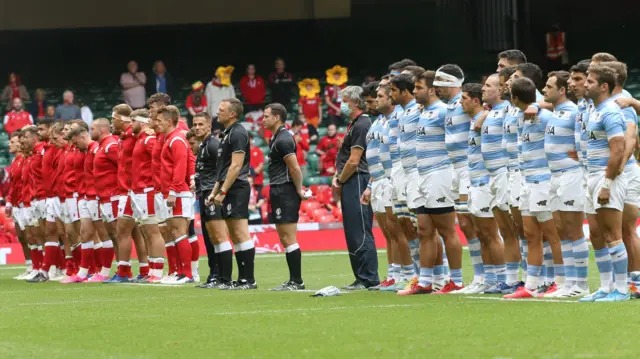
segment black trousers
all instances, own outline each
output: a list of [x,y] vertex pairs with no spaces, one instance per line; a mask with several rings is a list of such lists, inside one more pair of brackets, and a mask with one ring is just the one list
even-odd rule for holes
[[373,220],[373,212],[370,205],[364,205],[359,202],[362,194],[366,189],[370,178],[368,174],[356,173],[342,186],[341,199],[343,218],[343,224],[345,236],[349,253],[350,262],[355,278],[366,286],[374,286],[379,284],[378,267],[378,259],[372,230]]
[[199,209],[201,218],[201,228],[203,236],[207,254],[208,260],[208,265],[210,269],[210,273],[207,279],[213,279],[216,275],[218,271],[217,268],[217,264],[215,254],[215,250],[205,225],[205,217],[206,219],[205,208],[206,208],[205,203],[206,197],[202,196],[198,201],[199,205]]

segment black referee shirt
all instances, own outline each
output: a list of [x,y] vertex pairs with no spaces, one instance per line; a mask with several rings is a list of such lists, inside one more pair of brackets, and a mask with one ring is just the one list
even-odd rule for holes
[[281,126],[272,137],[270,143],[270,147],[268,169],[270,184],[275,185],[285,184],[292,182],[292,178],[290,176],[288,167],[284,159],[290,155],[296,155],[296,144],[294,139],[290,132],[283,126]]
[[[352,120],[349,124],[341,146],[338,153],[336,162],[337,174],[341,173],[345,165],[351,154],[351,150],[355,147],[360,148],[366,151],[366,137],[372,123],[368,115],[362,114],[356,119]],[[363,152],[358,165],[357,172],[364,173],[368,173],[368,165],[366,159],[365,152]]]
[[218,169],[217,182],[223,182],[225,180],[232,161],[232,153],[245,153],[244,161],[236,181],[248,181],[249,167],[250,142],[248,132],[239,122],[236,122],[222,132],[222,140],[218,148],[217,169]]
[[204,191],[211,191],[215,185],[217,178],[217,162],[218,150],[220,142],[215,136],[209,135],[200,144],[197,156],[196,165],[195,181],[196,187],[196,193],[200,194]]

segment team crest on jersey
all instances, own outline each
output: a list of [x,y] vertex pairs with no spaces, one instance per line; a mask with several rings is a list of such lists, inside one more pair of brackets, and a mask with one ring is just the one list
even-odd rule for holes
[[476,146],[476,142],[475,137],[470,137],[468,141],[469,146]]
[[483,134],[487,134],[489,133],[488,128],[488,126],[483,126],[482,128],[482,132]]
[[588,134],[589,140],[595,140],[597,139],[595,135],[595,132],[593,131],[588,131]]
[[418,127],[417,131],[417,135],[421,136],[425,136],[426,134],[426,128],[424,127]]
[[528,133],[526,133],[522,135],[522,142],[530,142],[530,138]]
[[232,207],[231,203],[230,203],[228,204],[227,205],[227,212],[230,213],[231,213]]
[[546,130],[546,134],[553,135],[555,135],[555,130],[554,126],[548,126]]
[[445,125],[448,126],[453,126],[453,121],[452,117],[447,117],[445,120]]

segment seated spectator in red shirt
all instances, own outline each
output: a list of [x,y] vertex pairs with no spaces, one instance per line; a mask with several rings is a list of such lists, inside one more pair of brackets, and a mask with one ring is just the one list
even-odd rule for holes
[[254,145],[254,137],[252,133],[249,133],[250,143],[250,166],[254,172],[254,185],[259,193],[262,190],[264,182],[264,153],[259,147]]
[[322,102],[319,95],[320,87],[318,80],[308,78],[299,82],[298,85],[300,93],[299,102],[299,113],[304,115],[307,120],[307,122],[317,128],[322,120]]
[[320,175],[323,176],[333,176],[336,171],[335,165],[342,136],[337,134],[337,126],[331,122],[327,128],[327,135],[320,140],[316,148],[316,152],[320,157],[319,165]]
[[243,104],[245,113],[263,109],[265,102],[266,90],[265,83],[262,77],[256,74],[255,66],[253,64],[249,64],[247,68],[247,73],[240,79],[240,89],[244,102]]
[[23,109],[22,99],[18,98],[14,98],[12,102],[13,106],[11,111],[6,114],[4,118],[4,131],[11,135],[15,131],[25,126],[34,124],[31,114]]
[[261,207],[266,202],[262,196],[261,191],[258,191],[255,185],[252,171],[248,177],[248,181],[251,187],[250,197],[248,209],[249,213],[248,223],[251,225],[259,225],[263,224]]
[[26,88],[21,82],[19,75],[14,73],[10,73],[9,78],[9,82],[7,86],[5,86],[0,96],[0,101],[6,103],[6,109],[9,110],[12,108],[12,99],[18,98],[24,101],[29,101],[30,97]]
[[203,112],[207,110],[207,99],[204,93],[204,85],[201,81],[198,81],[192,84],[193,93],[189,94],[186,100],[185,105],[189,113],[192,117],[199,113]]
[[347,72],[347,68],[337,65],[326,71],[328,87],[327,85],[324,92],[325,102],[328,107],[328,121],[337,124],[342,124],[343,122],[340,106],[342,99],[340,95],[341,90],[345,88],[348,80]]
[[309,124],[306,118],[303,114],[299,114],[298,118],[302,123],[303,121],[303,126],[301,132],[305,134],[307,134],[310,143],[315,143],[318,141],[318,137],[319,137],[317,129],[311,124]]
[[[45,119],[48,104],[45,93],[43,89],[37,89],[35,93],[35,100],[30,104],[29,111],[36,122]],[[54,112],[55,114],[55,107]]]
[[310,150],[308,131],[303,128],[304,124],[300,119],[295,119],[292,123],[289,131],[293,136],[296,143],[296,156],[304,178],[306,176],[306,152]]

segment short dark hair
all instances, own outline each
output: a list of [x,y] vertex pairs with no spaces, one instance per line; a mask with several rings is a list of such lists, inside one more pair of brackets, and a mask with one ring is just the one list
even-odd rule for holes
[[520,78],[515,80],[511,84],[511,94],[512,98],[517,98],[526,104],[530,104],[536,101],[536,87],[534,83],[531,79],[527,78]]
[[375,81],[363,86],[363,97],[373,97],[373,98],[377,97],[377,89],[379,86],[379,81]]
[[556,77],[556,87],[559,89],[564,87],[566,92],[568,93],[568,82],[570,78],[570,73],[566,71],[553,71],[548,74],[548,78],[555,77]]
[[478,83],[467,83],[462,86],[462,92],[464,92],[468,93],[469,97],[473,99],[478,99],[481,104],[482,102],[482,85]]
[[518,64],[526,63],[527,59],[525,55],[522,51],[515,49],[509,49],[511,50],[506,50],[499,53],[498,56],[499,59],[505,58],[510,62],[515,62]]
[[[272,115],[277,116],[278,116],[283,123],[287,120],[287,112],[286,107],[279,103],[272,103],[268,105],[267,105],[265,109],[271,109],[271,111]],[[294,123],[296,120],[301,122],[302,123],[299,119],[294,120]]]
[[244,109],[241,101],[236,98],[226,98],[221,101],[221,102],[225,102],[229,103],[230,108],[229,108],[231,113],[232,112],[236,113],[237,119],[240,120],[241,119],[244,112]]
[[535,64],[531,63],[522,63],[516,66],[516,71],[522,72],[523,76],[533,81],[536,86],[536,88],[541,87],[543,79],[543,75],[540,67]]
[[185,136],[187,140],[188,140],[195,137],[195,133],[193,129],[189,129],[186,133]]
[[570,69],[570,72],[575,72],[587,74],[591,61],[591,59],[580,60],[577,64],[573,65]]
[[426,70],[428,71],[424,71],[421,73],[416,77],[416,81],[424,81],[428,88],[433,88],[433,84],[436,76],[435,72],[431,70]]
[[70,139],[77,136],[81,135],[88,132],[85,128],[81,127],[76,127],[78,128],[73,129],[69,132],[68,137]]
[[423,67],[415,65],[411,65],[404,68],[403,71],[407,71],[411,73],[412,76],[416,77],[421,73],[425,71],[425,70]]
[[22,130],[18,129],[16,130],[15,131],[11,133],[10,138],[17,137],[22,137],[23,135],[23,134]]
[[446,64],[441,66],[438,70],[439,72],[443,72],[450,75],[454,76],[459,79],[463,79],[464,77],[464,73],[460,66],[456,64]]
[[193,116],[194,120],[196,118],[200,118],[200,117],[204,118],[207,123],[211,123],[212,119],[211,115],[206,112],[201,112],[196,114]]
[[388,67],[389,71],[400,71],[404,69],[409,66],[415,66],[416,64],[414,60],[408,59],[404,59],[397,62],[393,63]]
[[170,105],[168,106],[164,106],[158,110],[158,115],[162,114],[164,118],[168,117],[171,121],[174,126],[177,126],[178,123],[180,118],[180,112],[178,108],[174,106]]
[[292,121],[291,127],[296,127],[303,126],[304,123],[301,120],[297,118]]
[[504,78],[506,79],[504,80],[508,80],[511,76],[516,70],[516,67],[504,67],[499,73],[499,77]]
[[593,61],[602,62],[606,62],[617,61],[617,58],[613,55],[609,53],[604,52],[600,52],[593,55],[591,59],[592,63]]
[[602,62],[601,64],[605,66],[607,66],[615,70],[617,75],[617,78],[616,85],[622,87],[625,85],[627,78],[627,65],[624,63],[617,61],[611,61],[609,62]]
[[170,105],[171,101],[171,100],[170,96],[164,93],[156,93],[152,95],[151,95],[147,101],[147,104],[150,105],[155,103],[159,103],[161,105],[165,106]]
[[405,90],[409,91],[412,94],[415,86],[414,81],[411,75],[405,74],[401,74],[397,76],[396,76],[390,80],[390,84],[391,84],[397,87],[401,92]]
[[54,120],[52,119],[41,119],[43,120],[38,120],[37,123],[38,127],[40,125],[44,125],[49,128],[54,124]]
[[382,80],[386,80],[390,79],[390,76],[387,74],[386,74],[382,76],[381,79]]
[[616,85],[617,79],[617,73],[613,68],[599,64],[600,65],[592,65],[589,69],[589,73],[593,73],[597,75],[598,79],[598,84],[601,85],[605,82],[609,88],[609,94],[611,94]]

